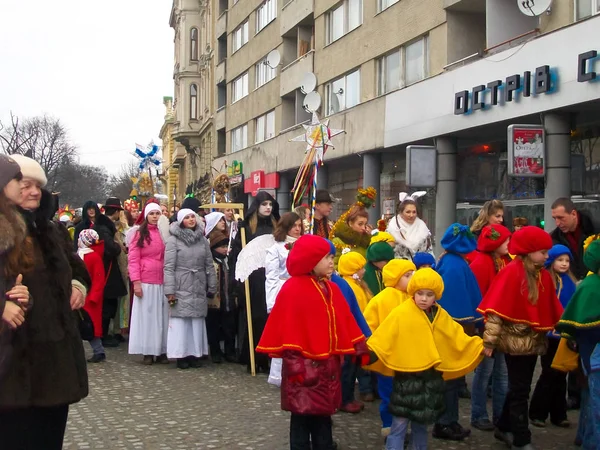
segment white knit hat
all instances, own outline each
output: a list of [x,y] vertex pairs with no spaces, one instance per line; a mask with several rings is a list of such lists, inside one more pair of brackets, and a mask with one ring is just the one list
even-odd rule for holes
[[177,216],[177,221],[180,225],[182,223],[186,216],[193,214],[195,215],[196,213],[192,210],[188,208],[185,208],[178,211]]
[[157,211],[162,212],[162,211],[159,205],[155,203],[148,203],[145,208],[144,211],[144,218],[147,218],[148,214],[153,211]]
[[43,169],[39,163],[33,159],[19,154],[10,155],[20,166],[23,178],[29,178],[34,180],[40,183],[41,187],[45,187],[47,183],[47,178],[45,173]]
[[208,236],[213,229],[215,228],[218,223],[224,216],[224,214],[220,212],[212,212],[205,216],[206,224],[205,232],[205,236]]

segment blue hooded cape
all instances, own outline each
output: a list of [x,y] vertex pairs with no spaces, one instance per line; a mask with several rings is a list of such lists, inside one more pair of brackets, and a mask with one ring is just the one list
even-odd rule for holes
[[442,297],[438,302],[450,315],[454,320],[460,323],[473,323],[482,320],[482,317],[476,310],[482,299],[480,289],[476,279],[467,262],[462,256],[450,252],[443,255],[438,262],[436,266],[436,270],[441,276],[444,282],[444,291]]
[[349,284],[341,277],[337,274],[333,274],[330,280],[340,288],[350,308],[352,314],[366,339],[371,336],[371,331],[361,311],[353,291]]

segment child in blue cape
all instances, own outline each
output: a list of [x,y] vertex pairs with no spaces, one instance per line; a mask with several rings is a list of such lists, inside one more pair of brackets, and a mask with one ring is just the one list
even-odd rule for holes
[[[446,231],[441,240],[441,245],[446,252],[440,257],[435,269],[442,277],[445,288],[439,303],[455,321],[462,325],[468,335],[475,335],[475,323],[483,319],[476,309],[481,301],[481,292],[475,276],[469,266],[466,256],[474,251],[477,246],[477,240],[468,226],[454,223]],[[446,410],[434,426],[433,433],[433,438],[456,441],[463,440],[471,434],[471,430],[463,427],[458,423],[459,413],[459,391],[468,392],[464,377],[447,381],[445,397]]]
[[[550,415],[550,421],[556,426],[565,428],[570,426],[567,416],[567,405],[566,401],[567,391],[567,373],[557,370],[551,367],[560,342],[560,336],[552,331],[548,335],[548,349],[545,355],[541,355],[542,372],[538,380],[530,403],[529,416],[531,424],[537,427],[546,427],[546,418]],[[556,293],[563,307],[566,308],[576,289],[576,281],[570,270],[570,264],[573,258],[572,254],[568,247],[559,244],[553,246],[548,253],[548,259],[544,265],[550,273],[556,289]]]

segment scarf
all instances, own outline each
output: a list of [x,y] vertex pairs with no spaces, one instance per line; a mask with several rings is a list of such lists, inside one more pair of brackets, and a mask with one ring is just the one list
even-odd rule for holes
[[77,252],[78,255],[83,261],[86,254],[93,253],[93,250],[88,247],[80,247]]
[[410,251],[412,256],[418,251],[420,246],[430,235],[430,231],[424,221],[417,217],[413,224],[408,224],[399,214],[395,218],[389,221],[387,231],[395,238],[396,244],[405,247]]

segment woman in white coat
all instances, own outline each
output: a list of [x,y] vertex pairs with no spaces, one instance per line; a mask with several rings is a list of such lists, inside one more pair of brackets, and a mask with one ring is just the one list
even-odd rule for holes
[[403,192],[399,194],[399,198],[400,202],[397,209],[397,215],[389,220],[387,231],[394,237],[396,244],[394,249],[396,258],[403,259],[412,260],[415,254],[419,252],[423,252],[433,254],[431,233],[424,221],[418,217],[416,200],[425,194],[424,190],[409,195]]
[[[286,263],[288,255],[295,241],[302,235],[304,231],[302,219],[296,213],[290,212],[282,216],[273,234],[276,242],[267,251],[265,264],[266,278],[265,286],[266,290],[267,311],[269,314],[275,304],[278,293],[285,282],[290,277],[287,271]],[[281,382],[281,359],[277,358],[272,360],[268,382],[275,385],[280,386]]]

